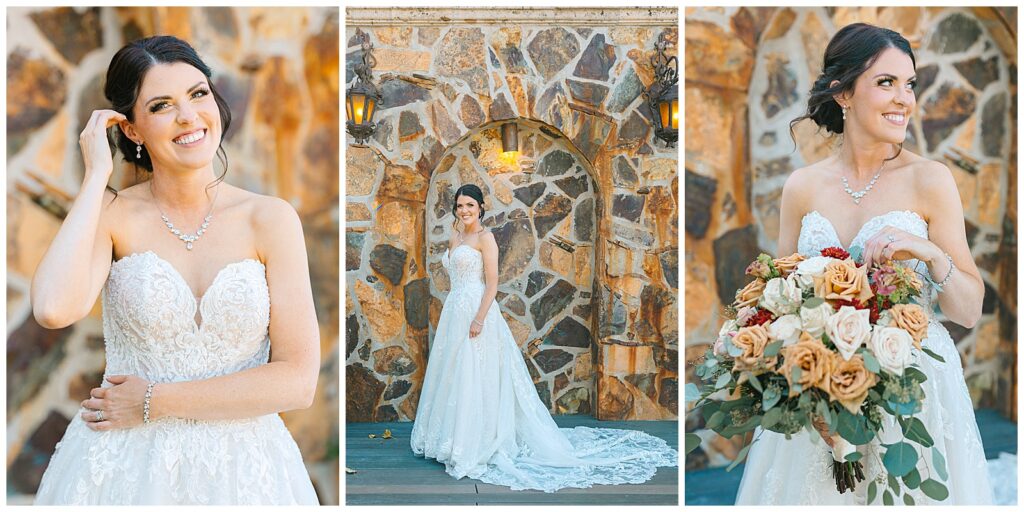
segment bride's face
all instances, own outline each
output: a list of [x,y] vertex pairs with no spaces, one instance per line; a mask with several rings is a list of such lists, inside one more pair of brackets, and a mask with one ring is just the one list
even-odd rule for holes
[[148,152],[155,168],[196,169],[211,165],[221,140],[221,123],[219,111],[206,76],[198,69],[186,63],[176,62],[168,64],[155,64],[146,74],[141,84],[137,101],[133,108],[133,123],[122,122],[122,126],[133,140],[142,142]]
[[480,209],[480,205],[471,197],[464,195],[460,195],[456,201],[456,215],[463,223],[466,231],[473,231],[475,224],[479,221]]
[[916,75],[911,57],[896,48],[888,48],[882,52],[871,66],[858,77],[852,96],[848,98],[848,106],[846,132],[854,131],[881,142],[899,144],[905,140],[910,118],[916,108],[916,96],[913,88],[916,84]]

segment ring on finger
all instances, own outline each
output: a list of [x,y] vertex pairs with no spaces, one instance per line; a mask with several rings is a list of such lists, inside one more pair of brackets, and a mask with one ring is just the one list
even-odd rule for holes
[[100,422],[104,421],[104,417],[103,412],[104,411],[100,410],[95,413],[96,422]]
[[887,238],[890,243],[892,243],[896,242],[896,240],[895,236],[891,235],[888,235]]

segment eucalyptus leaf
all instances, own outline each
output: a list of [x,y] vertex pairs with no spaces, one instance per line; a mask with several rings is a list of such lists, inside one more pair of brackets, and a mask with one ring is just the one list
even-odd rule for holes
[[803,302],[801,309],[813,309],[825,303],[825,301],[823,298],[814,296],[810,298]]
[[943,358],[931,350],[927,348],[922,347],[922,351],[934,359],[938,360],[940,362],[945,362],[944,358]]
[[903,442],[899,442],[889,446],[883,458],[883,463],[890,476],[901,477],[906,475],[914,469],[918,460],[917,453],[910,444]]
[[914,500],[910,494],[904,494],[903,499],[905,505],[909,506],[913,506],[915,505],[915,501]]
[[781,420],[783,416],[783,412],[781,408],[774,408],[768,410],[763,416],[761,422],[761,426],[765,429],[769,429],[777,424]]
[[848,462],[856,462],[860,460],[862,458],[863,454],[859,452],[855,451],[847,455],[845,459]]
[[687,383],[685,387],[685,401],[688,402],[699,400],[701,397],[701,393],[698,387],[693,383]]
[[883,502],[885,506],[893,506],[894,504],[894,500],[892,495],[889,490],[885,490],[883,493]]
[[933,446],[932,451],[933,465],[940,478],[944,481],[948,480],[948,476],[945,458],[937,446]]
[[854,415],[844,408],[841,408],[839,413],[838,426],[837,431],[842,438],[854,445],[864,445],[871,441],[874,437],[874,433],[867,427],[867,419],[862,415]]
[[893,475],[889,474],[887,476],[889,488],[898,494],[898,490],[899,486],[898,480]]
[[934,441],[928,432],[926,427],[922,421],[914,416],[905,421],[906,424],[903,430],[905,436],[910,440],[916,442],[926,448],[934,446]]
[[721,389],[725,387],[732,379],[732,374],[727,372],[719,376],[716,382],[715,387],[717,389]]
[[949,494],[948,490],[944,484],[932,479],[922,481],[920,487],[923,493],[930,498],[937,501],[942,501],[948,498]]
[[750,384],[754,389],[763,394],[763,388],[759,380],[753,373],[747,372],[747,379]]
[[781,398],[781,392],[775,387],[768,387],[764,392],[762,396],[762,404],[763,410],[768,411],[778,403]]
[[705,362],[704,365],[709,368],[713,368],[715,366],[719,363],[718,359],[708,357]]
[[727,418],[727,414],[722,411],[716,411],[706,423],[706,428],[713,430],[717,430],[723,423]]
[[685,441],[686,447],[686,455],[692,452],[701,445],[702,440],[698,435],[691,433],[686,433],[686,437]]
[[862,352],[865,368],[871,372],[877,374],[881,372],[881,368],[879,363],[873,354],[870,351],[866,350]]
[[864,248],[858,245],[854,245],[847,251],[852,259],[856,262],[861,262],[862,260],[861,256]]
[[764,351],[764,356],[768,357],[772,357],[777,356],[783,346],[784,340],[777,340],[767,345]]
[[872,504],[877,496],[877,485],[875,481],[871,480],[868,488],[868,492],[867,503],[868,505]]
[[919,383],[923,383],[928,379],[926,375],[920,370],[916,368],[912,367],[907,367],[904,372],[904,376],[909,378]]
[[904,415],[904,416],[913,414],[917,412],[919,407],[919,402],[915,399],[913,399],[909,402],[894,402],[889,399],[888,403],[895,415]]
[[739,356],[743,354],[743,349],[737,346],[732,342],[732,338],[728,336],[724,336],[724,347],[726,348],[728,355],[734,358]]
[[745,459],[748,453],[750,448],[753,444],[752,442],[741,449],[736,458],[727,468],[726,471],[729,472],[733,469]]
[[916,466],[913,470],[906,475],[902,477],[903,481],[909,489],[915,489],[919,487],[921,483],[921,476]]
[[794,366],[791,371],[791,382],[793,382],[794,386],[799,386],[798,382],[799,382],[800,378],[802,375],[802,369],[798,366]]

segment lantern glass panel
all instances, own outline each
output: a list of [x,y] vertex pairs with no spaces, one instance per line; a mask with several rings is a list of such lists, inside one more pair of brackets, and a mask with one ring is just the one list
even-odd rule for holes
[[361,125],[364,124],[366,109],[367,95],[360,93],[352,93],[349,97],[349,109],[350,120],[357,125]]
[[673,130],[678,130],[678,98],[671,100],[670,110],[671,112],[671,126]]

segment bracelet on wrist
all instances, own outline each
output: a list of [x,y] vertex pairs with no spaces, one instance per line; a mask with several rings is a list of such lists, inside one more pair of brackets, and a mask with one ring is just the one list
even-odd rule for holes
[[955,265],[953,262],[952,258],[948,253],[943,253],[949,265],[949,269],[945,277],[940,282],[936,283],[938,290],[941,292],[943,288],[948,282],[956,269]]
[[480,326],[481,327],[483,327],[483,323],[480,321],[475,319],[471,322],[473,323]]
[[146,392],[144,397],[143,410],[143,416],[144,424],[150,424],[150,404],[152,396],[153,389],[155,385],[155,382],[150,382],[147,386]]

